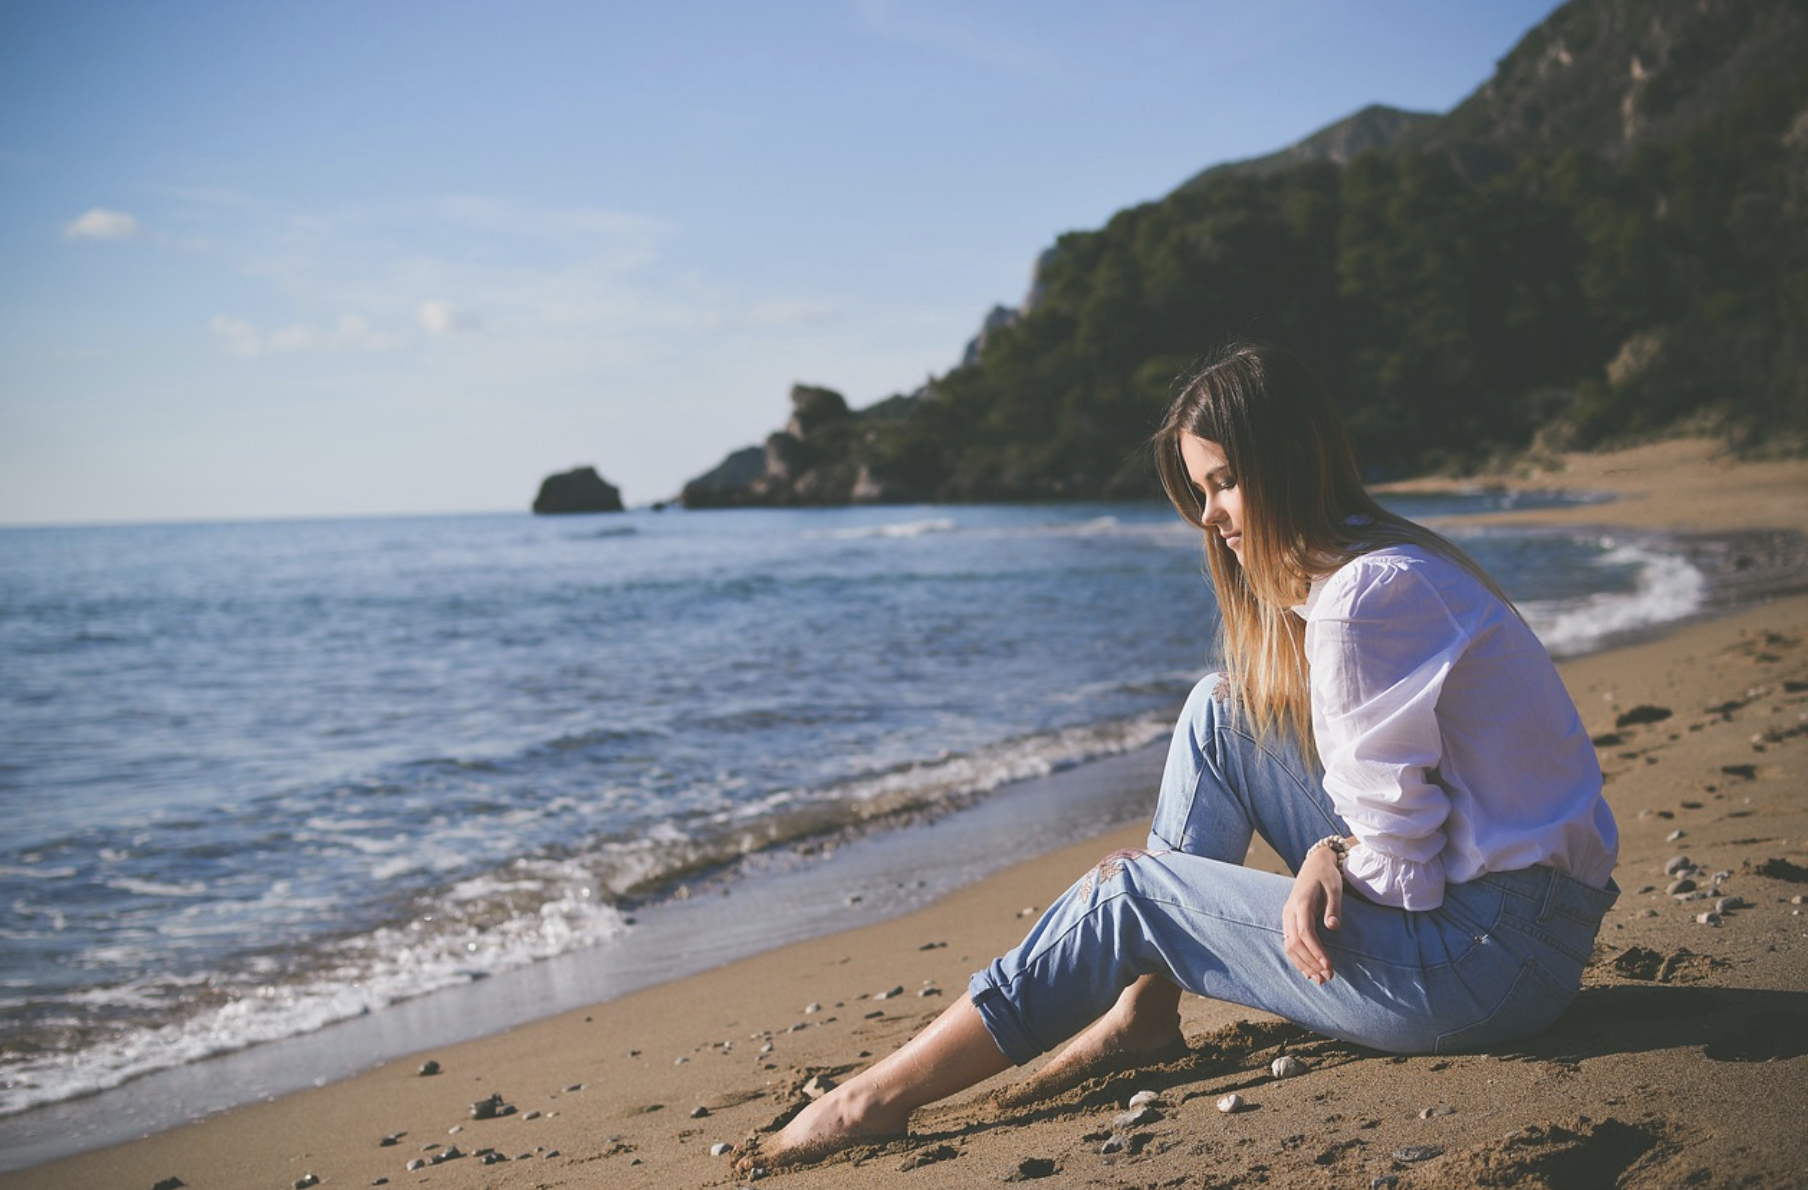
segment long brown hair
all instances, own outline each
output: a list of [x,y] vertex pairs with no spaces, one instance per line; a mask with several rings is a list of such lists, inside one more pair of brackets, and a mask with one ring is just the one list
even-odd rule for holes
[[1379,506],[1363,485],[1351,440],[1328,394],[1302,362],[1283,348],[1243,341],[1223,348],[1182,378],[1153,445],[1160,479],[1170,501],[1185,519],[1204,530],[1203,507],[1180,453],[1181,439],[1189,434],[1219,445],[1243,498],[1242,562],[1214,531],[1205,531],[1205,552],[1221,615],[1220,648],[1243,709],[1259,737],[1280,729],[1308,746],[1312,740],[1309,684],[1304,651],[1304,622],[1290,609],[1306,600],[1312,580],[1369,551],[1386,545],[1413,544],[1441,553],[1469,569],[1505,601],[1496,584],[1450,541]]

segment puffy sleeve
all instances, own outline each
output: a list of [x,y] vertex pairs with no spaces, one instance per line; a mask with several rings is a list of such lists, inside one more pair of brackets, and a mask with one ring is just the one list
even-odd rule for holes
[[1442,860],[1450,798],[1433,778],[1443,750],[1436,709],[1444,683],[1470,640],[1431,583],[1416,568],[1395,558],[1356,558],[1330,578],[1308,613],[1306,638],[1315,731],[1328,794],[1358,840],[1345,861],[1346,879],[1373,902],[1415,910],[1432,909],[1443,903],[1445,878]]

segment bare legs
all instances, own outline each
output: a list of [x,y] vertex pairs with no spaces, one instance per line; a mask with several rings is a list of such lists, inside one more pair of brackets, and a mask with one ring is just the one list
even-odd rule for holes
[[1000,1093],[999,1103],[1011,1106],[1050,1097],[1089,1078],[1148,1062],[1164,1061],[1180,1056],[1186,1049],[1178,1011],[1182,989],[1164,976],[1152,975],[1142,977],[1125,989],[1111,1009],[1070,1041],[1048,1064],[1024,1082]]
[[904,1136],[911,1111],[972,1086],[1007,1069],[1011,1065],[991,1037],[970,1000],[963,996],[903,1047],[803,1109],[770,1143],[739,1161],[740,1167],[789,1165],[812,1161],[850,1144]]
[[[912,1111],[977,1084],[1010,1068],[969,999],[963,996],[903,1047],[802,1110],[773,1140],[737,1163],[744,1169],[757,1165],[775,1167],[813,1161],[854,1143],[902,1137]],[[1002,1103],[1021,1103],[1052,1094],[1098,1073],[1172,1055],[1184,1049],[1177,1012],[1181,989],[1163,977],[1148,975],[1126,989],[1112,1009],[1073,1040],[1037,1076],[999,1096]]]

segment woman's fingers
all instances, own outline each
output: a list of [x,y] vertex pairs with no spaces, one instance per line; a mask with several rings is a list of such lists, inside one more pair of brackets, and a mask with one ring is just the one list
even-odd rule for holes
[[1323,947],[1317,931],[1323,905],[1328,924],[1331,906],[1341,904],[1341,889],[1333,890],[1304,870],[1299,876],[1283,910],[1284,949],[1290,961],[1302,977],[1321,985],[1333,978],[1333,968],[1328,954]]

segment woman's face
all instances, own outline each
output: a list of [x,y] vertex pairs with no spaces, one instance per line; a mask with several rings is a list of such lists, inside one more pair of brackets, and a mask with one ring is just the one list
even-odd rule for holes
[[1201,520],[1207,528],[1216,531],[1226,546],[1241,563],[1244,520],[1243,492],[1238,477],[1230,470],[1222,448],[1216,443],[1191,434],[1183,434],[1180,441],[1180,451],[1185,468],[1201,502],[1202,510]]

